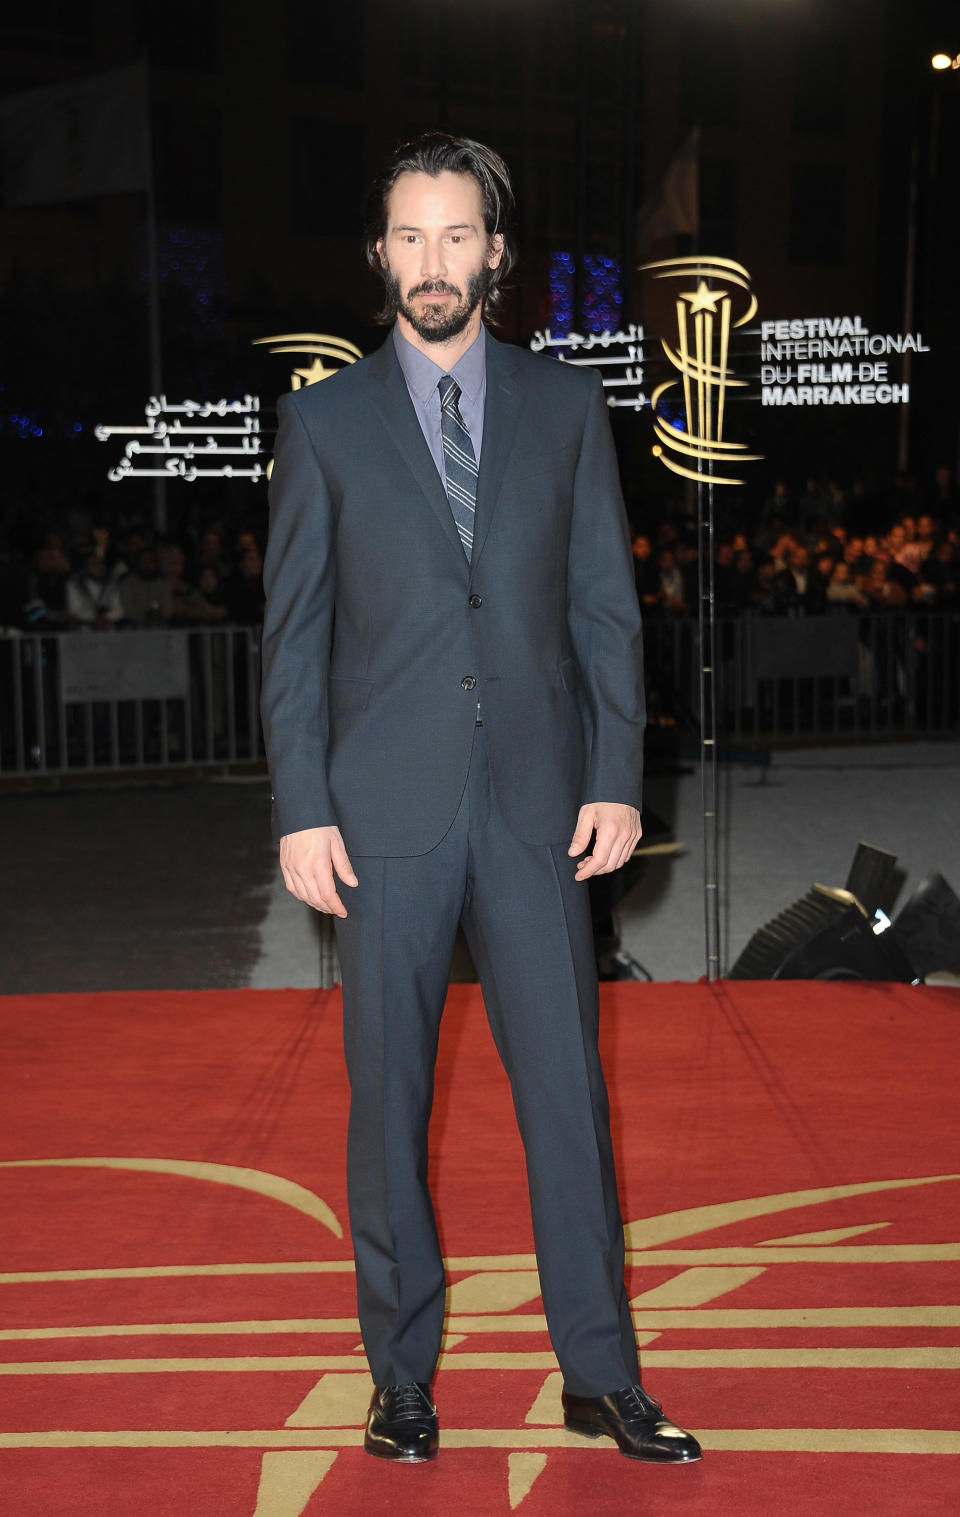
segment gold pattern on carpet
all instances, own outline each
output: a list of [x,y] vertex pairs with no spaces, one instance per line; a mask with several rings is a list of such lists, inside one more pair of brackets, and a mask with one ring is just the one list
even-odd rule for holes
[[[292,1406],[281,1427],[238,1430],[27,1431],[0,1433],[0,1448],[253,1448],[263,1452],[254,1517],[301,1517],[344,1448],[356,1448],[370,1396],[370,1376],[356,1367],[358,1323],[354,1316],[30,1325],[0,1331],[0,1341],[87,1342],[114,1337],[248,1338],[346,1335],[344,1352],[53,1359],[0,1364],[0,1376],[169,1375],[315,1372],[316,1384]],[[954,1329],[960,1326],[960,1305],[755,1307],[712,1306],[781,1264],[894,1265],[957,1260],[960,1244],[849,1242],[890,1226],[883,1221],[775,1236],[761,1242],[723,1248],[712,1236],[719,1227],[836,1201],[951,1181],[955,1174],[906,1180],[884,1180],[741,1199],[641,1219],[628,1226],[629,1264],[676,1271],[631,1299],[639,1344],[654,1342],[663,1332],[765,1332],[781,1329]],[[444,1447],[497,1449],[506,1452],[505,1487],[511,1511],[520,1508],[556,1450],[615,1450],[609,1441],[591,1446],[563,1430],[560,1409],[561,1376],[549,1348],[483,1350],[483,1336],[546,1334],[533,1259],[522,1254],[447,1259],[452,1278],[440,1371],[538,1372],[544,1376],[521,1426],[442,1429]],[[960,1368],[960,1349],[946,1344],[763,1346],[755,1342],[745,1347],[659,1347],[644,1353],[646,1367],[697,1369],[889,1369],[931,1371]],[[706,1450],[960,1454],[960,1434],[948,1430],[802,1427],[712,1429],[699,1435]],[[324,1199],[279,1176],[231,1166],[168,1159],[78,1159],[19,1161],[2,1166],[126,1169],[239,1187],[301,1212],[339,1239],[343,1227]],[[45,1282],[187,1278],[201,1275],[338,1274],[351,1270],[346,1260],[313,1260],[15,1272],[0,1277],[8,1287]],[[710,1246],[698,1249],[692,1239],[710,1233]]]

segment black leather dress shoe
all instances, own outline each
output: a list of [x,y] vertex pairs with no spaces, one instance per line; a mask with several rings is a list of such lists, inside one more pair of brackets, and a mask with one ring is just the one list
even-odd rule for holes
[[637,1384],[599,1397],[581,1397],[563,1390],[562,1397],[565,1425],[568,1430],[591,1437],[607,1435],[613,1438],[624,1455],[639,1460],[662,1463],[687,1463],[701,1459],[701,1448],[696,1439],[664,1417],[660,1403],[646,1393],[641,1385]]
[[401,1462],[420,1462],[437,1457],[439,1444],[437,1411],[429,1395],[429,1384],[411,1383],[375,1388],[370,1405],[364,1441],[365,1451],[378,1457]]

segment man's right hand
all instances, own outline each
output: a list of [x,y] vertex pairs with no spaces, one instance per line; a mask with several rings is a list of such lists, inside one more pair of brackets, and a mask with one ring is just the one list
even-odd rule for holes
[[330,826],[306,829],[282,836],[280,846],[280,863],[286,887],[296,897],[321,912],[345,918],[348,914],[338,893],[333,871],[344,884],[355,888],[358,882],[347,854],[339,828]]

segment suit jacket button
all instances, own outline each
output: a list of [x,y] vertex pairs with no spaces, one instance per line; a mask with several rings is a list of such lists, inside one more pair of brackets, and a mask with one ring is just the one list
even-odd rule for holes
[[462,678],[461,685],[464,690],[471,691],[476,687],[477,681],[475,677],[471,675],[467,675]]
[[469,606],[474,609],[476,609],[482,606],[483,602],[482,596],[475,593],[470,595],[469,600]]

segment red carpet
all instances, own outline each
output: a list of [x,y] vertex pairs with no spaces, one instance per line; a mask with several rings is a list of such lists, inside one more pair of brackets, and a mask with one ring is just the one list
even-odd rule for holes
[[902,1512],[915,1516],[959,1510],[960,1216],[960,993],[892,986],[742,983],[609,987],[605,992],[604,1039],[631,1252],[630,1283],[648,1386],[676,1420],[700,1433],[707,1453],[701,1465],[666,1470],[625,1461],[611,1444],[567,1436],[558,1423],[559,1380],[540,1312],[520,1150],[507,1093],[474,987],[454,987],[445,1019],[435,1125],[435,1192],[451,1280],[449,1335],[436,1385],[444,1450],[435,1466],[393,1469],[361,1454],[359,1430],[369,1389],[356,1326],[343,1177],[346,1091],[336,994],[299,992],[151,993],[1,999],[2,1075],[0,1302],[0,1509],[26,1517],[313,1517],[320,1512],[498,1516],[641,1511],[650,1517]]

